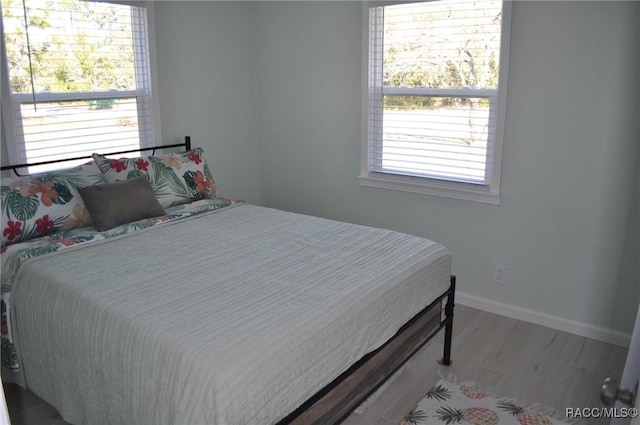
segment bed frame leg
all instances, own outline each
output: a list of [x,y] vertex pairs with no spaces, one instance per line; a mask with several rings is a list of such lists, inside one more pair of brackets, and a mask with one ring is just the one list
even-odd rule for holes
[[452,362],[451,357],[452,334],[453,328],[454,304],[456,281],[456,276],[452,275],[451,278],[451,283],[445,309],[445,313],[446,317],[444,351],[442,360],[438,363],[445,366],[450,366]]

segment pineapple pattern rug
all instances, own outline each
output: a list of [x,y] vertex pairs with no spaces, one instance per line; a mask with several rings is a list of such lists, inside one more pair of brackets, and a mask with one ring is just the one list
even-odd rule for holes
[[441,380],[429,391],[424,399],[412,410],[405,417],[399,425],[453,425],[457,424],[486,425],[562,425],[567,424],[554,418],[553,413],[549,414],[542,413],[539,407],[528,409],[512,399],[495,397],[478,390],[473,384],[465,383],[457,384]]

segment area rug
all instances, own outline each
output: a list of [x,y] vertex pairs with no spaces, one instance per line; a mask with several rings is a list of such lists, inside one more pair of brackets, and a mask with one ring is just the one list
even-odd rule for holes
[[472,383],[457,384],[443,380],[441,380],[430,390],[422,401],[406,415],[400,425],[446,425],[461,424],[484,425],[565,425],[566,423],[554,418],[552,409],[546,409],[539,406],[527,408],[514,399],[493,396],[481,391]]

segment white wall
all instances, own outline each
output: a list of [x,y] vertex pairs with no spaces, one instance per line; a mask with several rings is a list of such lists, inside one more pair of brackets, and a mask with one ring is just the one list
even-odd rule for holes
[[[339,2],[259,3],[256,16],[259,133],[261,150],[261,193],[264,205],[398,230],[438,240],[452,250],[461,293],[593,326],[629,332],[640,297],[638,227],[639,140],[638,135],[638,59],[640,6],[635,2],[517,2],[513,6],[511,53],[504,156],[502,205],[496,206],[361,187],[357,178],[360,158],[361,4]],[[507,284],[504,288],[491,282],[495,263],[507,266]]]
[[248,2],[163,1],[155,3],[155,15],[162,135],[165,143],[175,143],[190,134],[194,146],[202,146],[221,195],[233,198],[239,198],[254,203],[260,203],[260,170],[256,120],[255,93],[255,65],[253,23],[253,4]]

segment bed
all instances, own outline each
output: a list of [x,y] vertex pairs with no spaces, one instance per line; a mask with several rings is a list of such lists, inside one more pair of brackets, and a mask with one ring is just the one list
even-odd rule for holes
[[[69,423],[204,424],[337,424],[440,330],[445,329],[444,365],[450,363],[455,281],[451,273],[451,253],[433,241],[401,233],[287,212],[217,197],[212,176],[201,149],[192,149],[186,138],[185,152],[119,160],[94,155],[94,162],[80,166],[82,178],[53,179],[56,191],[47,190],[45,178],[26,177],[3,187],[3,224],[2,274],[3,330],[2,334],[3,378],[19,383],[51,403]],[[164,214],[148,213],[143,217],[126,215],[102,228],[106,192],[99,192],[97,207],[91,197],[95,187],[108,189],[116,198],[135,183],[149,185]],[[47,234],[24,238],[16,229],[16,218],[4,210],[23,198],[39,198],[58,208],[64,181],[73,182],[64,206],[68,214],[56,220],[53,212],[46,218],[54,225],[39,225]],[[20,230],[38,229],[38,223],[23,220]],[[86,201],[88,217],[72,201]],[[181,171],[167,178],[165,168]]]

